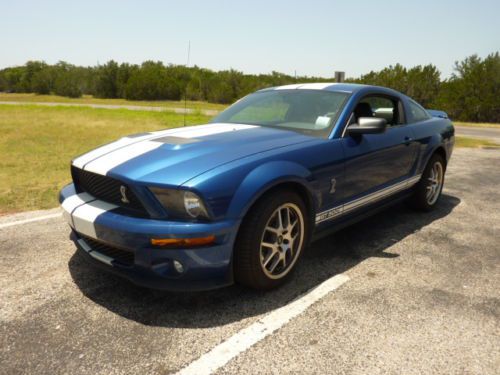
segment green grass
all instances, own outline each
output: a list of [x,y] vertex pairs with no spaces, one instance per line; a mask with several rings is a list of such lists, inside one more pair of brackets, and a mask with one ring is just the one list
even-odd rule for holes
[[[89,95],[85,95],[80,98],[70,98],[54,95],[40,95],[25,93],[0,93],[0,101],[8,101],[34,103],[39,102],[62,103],[89,104],[127,105],[179,108],[184,108],[184,101],[131,101],[123,99],[105,99],[95,98]],[[201,110],[205,109],[222,110],[226,108],[226,105],[196,101],[187,101],[186,104],[187,108]]]
[[458,147],[470,148],[491,147],[500,147],[500,144],[487,140],[473,138],[458,136],[456,137],[455,146]]
[[463,122],[459,122],[453,121],[454,125],[460,126],[473,127],[493,128],[496,128],[500,129],[500,124],[494,123],[483,123]]
[[[50,208],[57,206],[57,192],[62,186],[70,181],[69,164],[73,157],[125,135],[150,130],[156,130],[183,125],[183,115],[168,112],[134,111],[122,109],[110,110],[85,107],[56,107],[0,105],[0,214],[21,211]],[[210,118],[199,114],[186,115],[187,125],[206,123]]]

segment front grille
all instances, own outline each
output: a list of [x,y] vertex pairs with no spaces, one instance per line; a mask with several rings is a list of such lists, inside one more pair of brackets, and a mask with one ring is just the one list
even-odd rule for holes
[[128,251],[114,247],[108,245],[96,240],[86,236],[81,236],[82,238],[88,245],[92,250],[98,252],[111,258],[127,266],[132,266],[134,263],[134,254],[132,251]]
[[[77,192],[86,192],[98,199],[131,210],[135,211],[143,216],[147,216],[147,211],[134,193],[127,185],[120,181],[110,177],[83,170],[72,166],[71,170],[73,179]],[[126,196],[129,202],[125,204],[122,200],[122,195],[120,190],[123,185],[126,189]]]

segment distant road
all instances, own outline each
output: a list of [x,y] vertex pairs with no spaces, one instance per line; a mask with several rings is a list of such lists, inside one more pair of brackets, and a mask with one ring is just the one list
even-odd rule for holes
[[186,113],[190,114],[199,112],[204,115],[211,116],[217,115],[220,111],[211,109],[202,109],[198,110],[189,108],[172,107],[160,106],[151,106],[129,105],[98,104],[86,103],[69,103],[47,102],[27,102],[5,101],[0,101],[0,104],[13,105],[35,105],[48,106],[85,107],[108,109],[125,109],[139,111],[173,112],[181,114]]
[[497,128],[473,127],[459,126],[455,125],[456,134],[460,136],[465,136],[469,137],[486,139],[494,141],[500,144],[500,126]]

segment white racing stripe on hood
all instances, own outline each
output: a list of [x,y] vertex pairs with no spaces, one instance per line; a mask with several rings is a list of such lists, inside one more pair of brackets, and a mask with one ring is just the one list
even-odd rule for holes
[[119,148],[135,143],[139,142],[146,139],[151,138],[152,134],[148,134],[140,137],[131,138],[125,137],[118,140],[109,144],[107,144],[89,152],[73,160],[73,165],[79,168],[83,168],[85,164],[103,155]]
[[[138,138],[130,139],[137,142],[131,142],[128,144],[123,142],[115,147],[111,147],[107,152],[98,154],[93,151],[88,154],[81,156],[88,160],[87,164],[79,162],[74,161],[73,165],[98,174],[104,175],[117,166],[139,156],[154,150],[162,146],[163,142],[154,142],[155,138],[160,138],[166,135],[175,136],[181,138],[199,138],[210,135],[240,130],[244,130],[253,128],[258,126],[251,125],[233,124],[208,124],[210,125],[195,126],[177,129],[171,129],[167,131],[156,132],[147,136]],[[121,140],[107,146],[118,144]],[[93,157],[87,158],[88,155],[93,153]],[[142,141],[136,141],[142,138]]]
[[105,175],[108,171],[125,162],[160,147],[162,143],[150,141],[142,141],[144,142],[135,143],[112,152],[97,159],[87,164],[84,168],[87,171],[93,172],[98,174]]

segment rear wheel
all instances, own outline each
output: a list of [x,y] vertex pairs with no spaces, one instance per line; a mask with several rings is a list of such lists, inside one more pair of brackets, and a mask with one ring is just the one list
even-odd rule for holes
[[415,188],[415,192],[411,200],[412,205],[417,209],[425,211],[430,211],[436,206],[440,198],[443,186],[446,167],[445,162],[442,156],[438,154],[432,156],[425,169],[421,179]]
[[236,282],[258,289],[271,289],[280,285],[288,278],[295,266],[307,242],[309,227],[305,205],[299,196],[293,192],[281,191],[263,197],[250,211],[243,222],[235,245],[234,270]]

